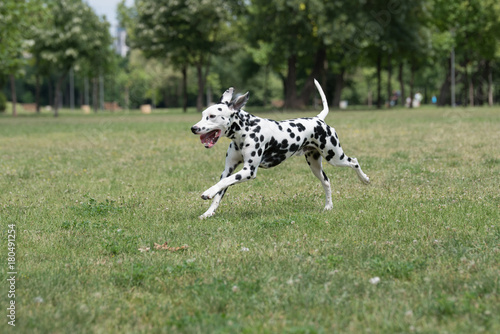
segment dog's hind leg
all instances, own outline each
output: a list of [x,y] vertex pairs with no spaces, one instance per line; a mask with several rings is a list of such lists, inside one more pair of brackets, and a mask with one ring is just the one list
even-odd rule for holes
[[318,151],[314,150],[306,153],[305,157],[308,164],[310,168],[313,173],[320,181],[322,185],[325,192],[325,205],[324,210],[329,210],[333,208],[331,193],[331,188],[329,180],[322,168],[322,157]]
[[339,167],[349,167],[355,170],[359,179],[365,184],[369,184],[370,180],[368,176],[363,172],[359,163],[356,158],[346,156],[343,152],[340,146],[336,149],[337,153],[333,156],[327,156],[327,160],[331,165]]
[[[228,149],[226,156],[225,168],[222,174],[220,179],[226,178],[232,174],[237,167],[242,161],[241,154],[233,148],[234,143],[231,143]],[[204,219],[214,215],[216,210],[218,207],[227,189],[227,188],[217,193],[214,197],[210,207],[205,213],[199,216],[199,219]]]

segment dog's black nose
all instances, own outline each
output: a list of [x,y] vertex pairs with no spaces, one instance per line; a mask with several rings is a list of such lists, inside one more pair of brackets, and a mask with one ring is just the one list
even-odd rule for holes
[[194,125],[191,129],[191,131],[195,134],[197,134],[199,130],[199,127],[195,126]]

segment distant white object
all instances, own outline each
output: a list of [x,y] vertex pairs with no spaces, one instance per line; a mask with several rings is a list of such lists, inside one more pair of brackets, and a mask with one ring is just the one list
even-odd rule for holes
[[348,105],[348,101],[347,100],[344,100],[340,101],[339,105],[340,109],[347,109]]
[[381,281],[379,277],[372,277],[374,278],[370,278],[369,282],[374,285],[377,285]]

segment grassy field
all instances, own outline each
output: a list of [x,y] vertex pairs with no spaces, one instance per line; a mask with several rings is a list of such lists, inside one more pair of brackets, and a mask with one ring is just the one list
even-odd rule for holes
[[[373,184],[361,185],[353,170],[324,166],[332,182],[334,210],[323,213],[324,195],[319,181],[312,175],[303,157],[294,158],[271,170],[260,170],[256,180],[231,187],[214,217],[203,221],[197,219],[210,205],[199,196],[219,179],[229,139],[223,139],[212,149],[207,151],[189,129],[200,117],[195,113],[75,115],[66,110],[58,120],[48,116],[0,116],[0,170],[1,264],[0,307],[3,311],[0,333],[8,328],[9,285],[7,281],[8,225],[16,224],[16,319],[14,333],[434,333],[500,333],[500,109],[470,109],[430,109],[381,111],[331,112],[326,121],[336,128],[346,154],[357,157]],[[315,115],[314,111],[297,114],[267,113],[260,116],[276,119]],[[154,249],[166,242],[171,249]]]

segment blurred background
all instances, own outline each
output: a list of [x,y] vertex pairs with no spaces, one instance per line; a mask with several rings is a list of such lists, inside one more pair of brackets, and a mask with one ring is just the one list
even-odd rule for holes
[[240,92],[250,91],[249,108],[257,106],[272,109],[301,109],[318,103],[312,78],[320,80],[332,108],[378,108],[460,105],[467,106],[492,105],[498,102],[500,78],[498,65],[500,58],[500,2],[496,0],[352,0],[348,1],[316,0],[28,0],[1,0],[0,5],[0,112],[50,112],[57,116],[60,108],[81,109],[86,112],[108,110],[134,110],[146,105],[150,108],[194,108],[200,110],[218,100],[222,91],[232,85]]

